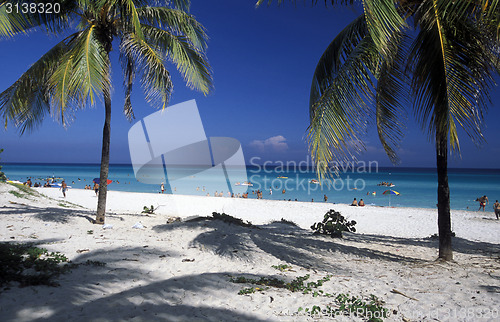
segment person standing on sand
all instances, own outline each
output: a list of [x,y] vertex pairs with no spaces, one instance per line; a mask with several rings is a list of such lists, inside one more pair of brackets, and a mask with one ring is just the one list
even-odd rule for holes
[[165,190],[164,183],[161,183],[161,188],[160,186],[161,192],[163,194]]
[[93,188],[97,197],[99,189],[99,184],[95,182],[94,185],[94,186]]
[[66,198],[66,192],[68,188],[67,189],[67,185],[63,179],[61,186],[61,188],[64,198]]
[[481,206],[483,209],[483,211],[485,211],[485,207],[487,202],[489,205],[489,201],[486,195],[484,195],[484,196],[477,199],[480,203],[480,205],[478,211],[481,210]]
[[497,199],[493,206],[494,208],[495,213],[497,220],[500,218],[500,204]]

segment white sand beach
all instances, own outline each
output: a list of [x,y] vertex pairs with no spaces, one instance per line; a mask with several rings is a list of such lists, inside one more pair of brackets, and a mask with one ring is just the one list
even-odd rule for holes
[[[0,316],[2,321],[304,321],[313,319],[298,309],[334,305],[333,297],[315,296],[273,287],[244,295],[237,295],[241,289],[257,285],[231,283],[231,278],[242,276],[248,278],[275,277],[288,282],[299,276],[310,275],[308,282],[331,276],[318,290],[331,294],[345,294],[365,298],[372,294],[384,302],[390,314],[386,321],[498,321],[500,317],[500,223],[492,212],[452,211],[454,262],[436,262],[438,240],[429,237],[437,232],[437,211],[432,209],[369,207],[358,207],[320,202],[313,203],[117,192],[109,191],[106,223],[113,226],[110,230],[91,224],[98,199],[93,191],[70,189],[65,200],[57,188],[37,188],[42,195],[17,196],[9,192],[18,189],[10,185],[0,184],[0,238],[2,242],[32,242],[51,251],[61,252],[76,264],[89,260],[105,262],[105,266],[80,266],[57,278],[58,287],[38,286],[19,287],[14,284],[0,290]],[[343,240],[312,234],[311,225],[321,220],[328,209],[335,209],[356,223],[357,233],[345,233]],[[185,221],[194,216],[210,216],[215,210],[253,223],[257,228],[242,227],[217,220]],[[361,316],[336,316],[337,321],[362,321]],[[143,206],[157,207],[154,215],[141,214]],[[291,265],[291,270],[280,271],[271,266],[282,264]],[[299,226],[279,222],[282,218],[294,222]],[[181,221],[169,223],[171,217],[180,217]],[[138,229],[132,227],[139,222],[145,227]],[[329,316],[321,316],[319,320],[330,320]]]

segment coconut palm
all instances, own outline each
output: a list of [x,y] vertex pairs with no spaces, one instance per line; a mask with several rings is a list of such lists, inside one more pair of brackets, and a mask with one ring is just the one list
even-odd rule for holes
[[[493,75],[498,73],[499,44],[498,33],[500,10],[498,1],[412,0],[383,0],[345,1],[324,0],[334,5],[350,5],[362,3],[362,14],[341,31],[327,48],[320,59],[314,74],[310,97],[310,125],[308,129],[308,143],[320,177],[328,175],[328,164],[332,161],[350,160],[354,153],[365,149],[361,138],[368,124],[376,124],[380,141],[392,162],[398,163],[397,153],[404,129],[404,119],[408,96],[413,98],[412,109],[417,121],[435,144],[438,181],[438,207],[439,259],[452,260],[450,201],[447,168],[447,159],[450,152],[459,152],[459,128],[477,143],[482,142],[481,126],[484,113],[490,102],[488,94],[493,85]],[[267,0],[259,0],[258,5]]]
[[[17,11],[13,5],[18,4],[21,9],[23,1],[0,1],[0,40],[25,33],[32,29],[42,28],[51,34],[59,35],[69,30],[73,31],[39,59],[11,86],[0,94],[0,112],[6,124],[13,122],[22,133],[34,130],[48,113],[66,124],[71,118],[72,112],[97,103],[98,98],[104,101],[105,112],[98,202],[96,223],[104,223],[105,217],[109,160],[111,101],[111,72],[110,55],[113,45],[117,45],[124,76],[125,101],[123,112],[130,121],[134,118],[131,99],[132,86],[136,75],[140,76],[146,99],[152,106],[166,108],[173,86],[166,64],[168,59],[174,63],[190,87],[206,94],[211,88],[211,71],[205,56],[207,34],[204,29],[188,11],[190,0],[151,1],[141,0],[59,0],[59,13],[45,14]],[[39,4],[53,1],[29,1]]]

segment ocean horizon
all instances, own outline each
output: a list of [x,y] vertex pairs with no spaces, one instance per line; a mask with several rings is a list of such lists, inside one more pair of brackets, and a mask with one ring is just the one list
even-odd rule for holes
[[[255,190],[263,191],[263,199],[272,200],[289,200],[323,202],[326,195],[329,203],[351,203],[354,198],[358,200],[363,199],[367,205],[402,207],[435,208],[437,201],[437,176],[435,168],[398,167],[355,168],[343,169],[335,180],[323,181],[320,185],[310,181],[317,178],[312,166],[299,166],[287,167],[282,164],[250,165],[245,169],[248,180],[254,186],[248,186],[249,199],[256,198]],[[491,204],[487,206],[487,211],[493,211],[492,205],[500,196],[500,169],[448,168],[452,210],[477,210],[479,206],[475,199],[486,194]],[[48,177],[63,178],[73,188],[83,189],[92,183],[93,178],[99,177],[99,164],[77,163],[2,163],[4,172],[9,179],[24,182],[28,179],[43,184]],[[108,186],[108,190],[135,192],[160,193],[159,184],[143,184],[135,178],[132,164],[110,164],[109,179],[114,181]],[[193,175],[178,184],[174,181],[170,182],[172,192],[176,194],[199,195],[214,195],[215,191],[210,191],[197,181],[201,177]],[[192,174],[204,170],[191,166],[179,168],[188,170]],[[397,191],[400,195],[382,194],[389,189]],[[224,196],[228,198],[228,191],[216,191]],[[378,185],[383,182],[392,184],[392,187]]]

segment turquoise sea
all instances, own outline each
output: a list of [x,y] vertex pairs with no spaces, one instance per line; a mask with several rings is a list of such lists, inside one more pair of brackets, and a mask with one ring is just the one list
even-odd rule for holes
[[[336,180],[315,184],[309,182],[317,176],[310,167],[248,166],[246,170],[248,180],[254,185],[248,188],[249,198],[256,198],[252,191],[263,190],[263,199],[309,201],[322,202],[325,194],[328,198],[328,202],[337,203],[349,203],[355,198],[364,200],[366,204],[385,206],[408,207],[435,208],[437,200],[437,177],[435,169],[425,168],[399,168],[401,167],[362,169],[344,169]],[[451,209],[477,210],[478,204],[474,199],[486,194],[491,202],[487,210],[492,211],[492,205],[496,199],[500,199],[500,169],[449,169],[449,179],[451,194]],[[11,164],[3,165],[3,170],[10,180],[26,181],[30,176],[32,181],[44,183],[47,177],[63,178],[74,188],[83,189],[87,184],[91,184],[93,178],[99,177],[99,165],[91,164]],[[136,181],[132,165],[111,165],[109,177],[114,182],[108,186],[109,190],[157,193],[161,190],[158,184],[146,184]],[[173,181],[170,188],[177,193],[197,195],[213,195],[214,191],[204,190],[197,182],[197,177],[193,175],[191,184],[182,183],[178,187]],[[400,195],[384,195],[383,192],[389,189],[397,191]],[[391,182],[395,187],[377,186],[381,182]],[[282,193],[283,187],[286,191]],[[188,172],[193,173],[192,169]]]

